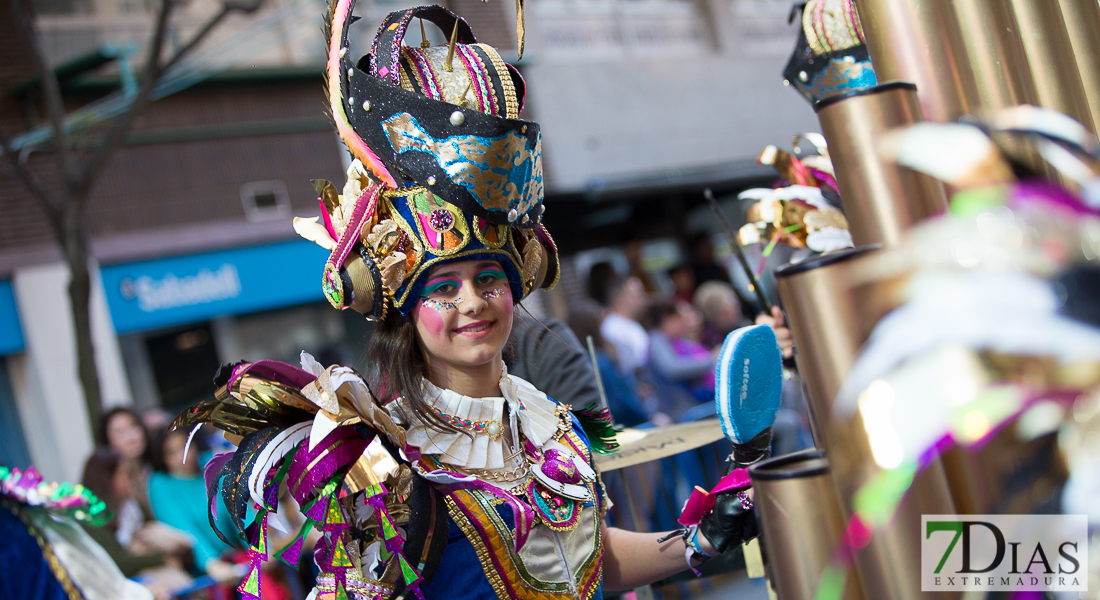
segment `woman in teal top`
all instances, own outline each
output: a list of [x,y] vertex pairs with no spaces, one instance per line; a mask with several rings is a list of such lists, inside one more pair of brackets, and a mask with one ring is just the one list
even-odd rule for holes
[[[154,464],[156,468],[149,481],[149,496],[151,507],[157,520],[191,535],[194,539],[195,564],[200,570],[209,571],[211,566],[228,547],[209,526],[205,482],[200,471],[196,445],[192,444],[187,454],[187,461],[183,460],[187,439],[187,432],[172,432],[154,443]],[[225,530],[229,537],[233,535],[231,531]]]

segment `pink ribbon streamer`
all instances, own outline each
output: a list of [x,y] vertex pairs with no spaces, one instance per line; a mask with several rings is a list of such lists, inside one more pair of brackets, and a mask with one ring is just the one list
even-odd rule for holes
[[233,387],[236,381],[247,372],[253,372],[262,377],[288,384],[299,389],[303,388],[316,380],[316,376],[309,372],[280,361],[268,360],[261,360],[240,365],[233,370],[227,384],[229,388]]
[[[309,500],[308,496],[318,484],[330,478],[341,468],[358,459],[372,439],[361,438],[353,427],[338,427],[311,451],[304,443],[295,454],[288,473],[288,482],[292,493],[301,505],[307,504]],[[323,458],[316,460],[324,453]]]
[[751,486],[751,481],[745,468],[734,470],[720,480],[716,486],[707,493],[697,488],[693,490],[678,521],[681,525],[690,526],[699,524],[702,518],[714,508],[717,494],[728,491],[743,489]]

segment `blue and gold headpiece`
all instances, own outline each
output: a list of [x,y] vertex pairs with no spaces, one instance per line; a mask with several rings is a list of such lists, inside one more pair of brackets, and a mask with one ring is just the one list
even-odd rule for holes
[[[557,249],[541,224],[543,191],[539,124],[517,119],[524,103],[524,82],[515,68],[502,61],[495,48],[477,43],[467,23],[443,7],[427,6],[392,12],[383,22],[368,54],[354,61],[348,45],[354,0],[336,0],[331,4],[328,25],[327,85],[331,111],[337,130],[354,158],[342,194],[328,181],[313,182],[324,210],[323,221],[295,219],[296,231],[332,251],[322,279],[325,296],[338,308],[352,308],[372,319],[381,319],[390,305],[406,315],[418,299],[426,274],[436,265],[460,260],[499,259],[509,277],[513,298],[520,299],[539,287],[553,287],[558,275]],[[429,21],[452,35],[450,45],[413,48],[402,43],[412,18]]]
[[877,79],[868,53],[860,20],[851,0],[810,0],[803,8],[799,39],[793,55],[783,72],[785,83],[792,85],[813,104],[825,99],[854,90],[877,85]]

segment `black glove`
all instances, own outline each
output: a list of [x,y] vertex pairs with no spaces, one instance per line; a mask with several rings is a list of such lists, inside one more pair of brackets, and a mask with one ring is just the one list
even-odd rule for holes
[[[740,545],[758,536],[758,529],[751,502],[744,491],[729,491],[718,494],[713,510],[702,518],[699,527],[699,533],[703,535],[720,554],[731,548]],[[769,457],[773,429],[769,426],[745,443],[734,444],[727,473],[738,468],[745,468]]]
[[733,451],[730,457],[732,464],[730,469],[746,468],[769,457],[772,438],[772,427],[768,426],[755,436],[746,442],[733,444]]
[[699,525],[699,531],[719,553],[723,553],[729,549],[740,545],[758,536],[758,529],[751,501],[742,497],[745,492],[730,491],[718,494],[713,510],[703,517]]

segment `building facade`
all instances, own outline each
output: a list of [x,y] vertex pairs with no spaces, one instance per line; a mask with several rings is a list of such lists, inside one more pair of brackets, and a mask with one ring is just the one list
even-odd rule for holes
[[[172,70],[93,190],[87,210],[97,288],[93,297],[94,338],[105,403],[175,411],[208,395],[213,370],[222,362],[269,357],[294,362],[300,349],[355,364],[367,328],[362,319],[328,309],[319,287],[324,251],[294,236],[289,218],[319,214],[310,179],[342,180],[347,160],[325,114],[322,81],[321,0],[265,0],[259,11],[230,17],[193,53]],[[542,123],[550,223],[568,241],[563,252],[591,245],[603,226],[646,227],[645,236],[673,235],[696,199],[672,201],[653,178],[732,188],[761,175],[751,162],[762,146],[817,127],[813,114],[796,93],[783,87],[780,73],[796,37],[785,0],[528,0],[527,47],[520,65],[530,90],[524,117]],[[93,444],[77,376],[66,287],[68,276],[41,209],[18,181],[3,176],[0,181],[0,430],[0,462],[36,464],[48,478],[76,480]],[[37,21],[46,57],[60,75],[67,108],[102,121],[131,83],[152,23],[152,5],[142,0],[39,0]],[[0,136],[26,141],[28,165],[46,182],[55,177],[30,55],[7,21],[0,32]],[[468,17],[480,40],[501,47],[506,60],[515,60],[514,9],[509,3],[451,0],[449,7]],[[219,5],[193,1],[175,18],[169,45],[179,47]],[[406,3],[359,0],[362,52],[383,15]],[[651,210],[632,213],[630,206],[677,206],[656,220]],[[591,215],[628,206],[627,218],[591,219]],[[610,181],[624,183],[621,194],[592,194]],[[443,43],[443,33],[429,30],[429,41]]]

